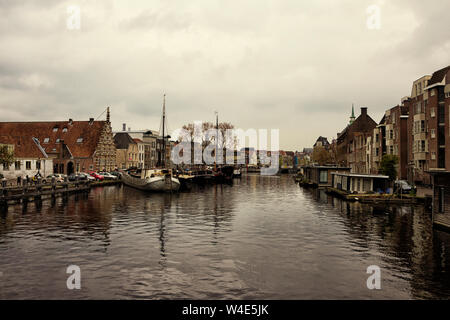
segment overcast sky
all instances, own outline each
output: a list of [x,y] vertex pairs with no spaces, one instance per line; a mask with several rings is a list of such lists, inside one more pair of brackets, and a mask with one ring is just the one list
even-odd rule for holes
[[[213,121],[216,109],[222,121],[227,121],[242,129],[255,128],[280,129],[280,145],[282,149],[295,151],[312,145],[319,135],[332,138],[347,125],[353,102],[358,116],[360,106],[366,106],[370,115],[378,122],[386,108],[395,106],[403,96],[410,95],[413,80],[450,64],[450,18],[450,1],[401,0],[379,1],[349,0],[246,0],[132,1],[118,0],[84,1],[44,0],[0,0],[0,121],[87,119],[99,116],[107,106],[111,106],[113,129],[120,129],[123,122],[133,129],[159,129],[163,93],[167,94],[169,129],[174,130],[193,120]],[[367,7],[377,4],[381,10],[381,29],[369,29]],[[69,4],[79,6],[81,10],[80,29],[71,30],[67,25]]]

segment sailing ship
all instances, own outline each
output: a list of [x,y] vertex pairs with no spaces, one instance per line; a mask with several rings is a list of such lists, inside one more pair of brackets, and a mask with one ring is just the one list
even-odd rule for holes
[[166,118],[165,109],[165,96],[164,94],[162,121],[162,136],[163,144],[161,162],[161,168],[147,169],[143,169],[125,172],[123,172],[122,180],[125,185],[145,191],[156,192],[172,192],[180,190],[180,182],[174,175],[172,169],[167,168],[166,159],[167,154],[166,143],[165,122]]

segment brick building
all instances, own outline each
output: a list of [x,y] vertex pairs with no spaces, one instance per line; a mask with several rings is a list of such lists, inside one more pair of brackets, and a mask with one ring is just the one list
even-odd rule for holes
[[411,92],[411,96],[405,102],[405,106],[409,108],[408,133],[409,158],[408,165],[408,180],[414,183],[428,185],[432,185],[432,178],[428,171],[445,170],[450,170],[450,138],[449,129],[450,81],[450,66],[435,72],[431,75],[424,76],[414,82]]
[[408,153],[408,130],[409,108],[403,104],[394,107],[386,111],[385,114],[379,124],[373,131],[372,136],[370,140],[372,144],[371,149],[371,159],[368,159],[370,168],[370,173],[378,173],[381,160],[384,154],[397,156],[399,161],[397,168],[397,175],[398,179],[407,179]]
[[32,122],[0,122],[0,139],[4,139],[8,138],[11,143],[15,144],[15,149],[17,153],[19,149],[21,154],[25,154],[32,153],[32,149],[36,149],[35,145],[44,152],[47,157],[52,160],[53,173],[57,173],[70,174],[75,172],[96,171],[111,171],[115,169],[115,165],[116,151],[113,139],[110,120],[109,109],[108,109],[106,121],[96,121],[92,118],[87,121],[74,121],[70,119],[66,121]]
[[367,107],[361,107],[361,113],[359,117],[355,119],[353,112],[348,125],[342,132],[338,134],[336,142],[336,149],[337,163],[341,166],[350,167],[352,173],[369,173],[369,168],[367,164],[367,139],[372,136],[373,130],[377,127],[377,123],[367,114]]

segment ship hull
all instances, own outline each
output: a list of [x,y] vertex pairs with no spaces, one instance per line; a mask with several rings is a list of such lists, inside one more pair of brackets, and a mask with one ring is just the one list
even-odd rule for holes
[[144,179],[133,177],[125,173],[122,177],[122,180],[125,185],[141,190],[151,192],[177,192],[180,188],[180,184],[179,180],[173,177],[169,176],[165,176],[148,179]]

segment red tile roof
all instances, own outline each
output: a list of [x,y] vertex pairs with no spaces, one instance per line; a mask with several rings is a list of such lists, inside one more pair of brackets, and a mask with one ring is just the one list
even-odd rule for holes
[[[0,144],[3,140],[13,142],[17,148],[18,142],[25,143],[22,147],[16,149],[16,156],[20,158],[19,154],[26,156],[29,154],[37,154],[34,150],[32,143],[39,149],[32,139],[36,138],[47,154],[54,154],[60,152],[61,144],[57,142],[57,138],[64,141],[74,158],[87,158],[92,157],[98,143],[102,129],[106,121],[72,121],[57,121],[55,122],[0,122]],[[78,138],[83,138],[82,142],[77,142]],[[48,137],[48,142],[45,141]]]
[[0,144],[5,144],[14,145],[14,156],[17,158],[26,158],[30,159],[39,158],[47,158],[48,156],[42,148],[40,148],[38,142],[34,140],[30,137],[23,137],[15,138],[8,136],[0,135]]

